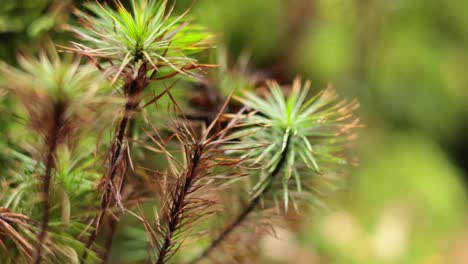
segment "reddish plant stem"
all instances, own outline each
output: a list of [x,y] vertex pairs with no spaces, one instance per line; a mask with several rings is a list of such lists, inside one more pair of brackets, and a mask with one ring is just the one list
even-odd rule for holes
[[[128,98],[125,108],[124,115],[118,125],[117,130],[116,136],[112,145],[109,151],[110,160],[108,170],[110,170],[109,176],[111,182],[114,182],[116,176],[117,162],[121,159],[122,155],[122,150],[123,142],[126,134],[127,126],[130,118],[131,112],[136,108],[135,104],[131,103]],[[89,249],[96,239],[104,216],[105,216],[105,211],[109,208],[109,204],[111,197],[112,189],[111,185],[107,184],[105,188],[105,194],[102,196],[100,208],[101,210],[99,215],[94,221],[94,226],[97,226],[93,231],[87,244],[87,248]],[[86,251],[84,257],[86,259]]]
[[272,173],[270,175],[270,180],[261,193],[256,196],[240,214],[236,217],[234,221],[229,224],[217,237],[216,239],[211,242],[210,246],[203,251],[202,254],[189,263],[194,264],[198,262],[204,258],[209,256],[210,253],[222,243],[232,232],[234,230],[241,225],[244,220],[253,212],[260,202],[261,197],[265,194],[270,190],[275,179],[283,167],[286,162],[289,150],[291,137],[290,135],[287,139],[284,151],[282,153],[281,157]]
[[117,228],[117,221],[115,218],[111,217],[110,219],[109,217],[109,229],[110,227],[109,233],[106,239],[105,244],[104,246],[105,250],[103,258],[103,263],[105,264],[109,263],[110,254],[113,242],[113,238]]
[[43,246],[45,242],[47,236],[47,232],[49,223],[50,213],[50,200],[49,196],[51,179],[52,179],[52,172],[55,166],[54,157],[57,147],[59,140],[59,136],[63,121],[63,112],[64,104],[59,103],[54,106],[53,112],[53,119],[49,133],[46,135],[47,153],[45,160],[45,173],[43,179],[42,201],[43,205],[43,213],[40,232],[38,236],[38,243],[36,249],[35,258],[33,263],[38,264],[42,261],[42,254]]
[[178,184],[174,193],[172,200],[172,206],[170,209],[167,225],[167,230],[165,235],[163,244],[159,250],[158,258],[155,264],[163,264],[166,262],[168,254],[173,243],[173,237],[175,232],[178,228],[180,224],[183,217],[181,213],[185,205],[186,197],[190,190],[193,185],[203,150],[203,148],[201,145],[197,145],[193,152],[193,156],[190,163],[190,167],[187,173],[183,179],[184,180],[183,184]]
[[[109,219],[109,232],[104,245],[104,250],[103,263],[105,264],[109,263],[110,255],[111,250],[113,242],[113,238],[117,229],[117,220],[113,217]],[[126,137],[131,139],[133,136],[133,132],[135,123],[135,119],[130,119],[127,126],[128,126],[127,130],[127,135]],[[122,186],[124,185],[125,179],[123,179]],[[136,109],[136,104],[135,107]]]
[[[126,99],[124,114],[116,130],[116,135],[108,153],[109,160],[110,160],[104,176],[109,175],[109,181],[105,187],[104,193],[101,200],[100,211],[98,215],[93,221],[95,228],[91,234],[86,245],[89,250],[97,238],[103,220],[106,214],[106,210],[110,207],[113,202],[112,197],[112,185],[115,181],[117,170],[118,161],[124,156],[122,152],[124,143],[127,137],[128,126],[132,118],[133,113],[136,109],[140,101],[140,94],[148,84],[146,77],[146,66],[143,64],[139,70],[138,76],[130,81],[124,88]],[[108,259],[113,237],[117,224],[115,218],[109,218],[111,229],[109,236],[106,240],[106,245],[103,259],[103,263],[106,263]],[[83,260],[85,260],[87,256],[87,250],[83,254]]]

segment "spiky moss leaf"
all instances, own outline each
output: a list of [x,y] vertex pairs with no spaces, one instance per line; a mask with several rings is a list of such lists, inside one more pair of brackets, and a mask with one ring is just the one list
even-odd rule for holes
[[189,74],[182,67],[189,65],[197,64],[196,59],[188,57],[209,47],[212,35],[199,25],[190,24],[184,13],[178,16],[171,16],[172,7],[168,6],[168,0],[157,1],[153,0],[131,0],[132,11],[127,10],[119,1],[116,5],[117,11],[108,6],[97,3],[90,3],[85,5],[87,13],[76,9],[76,14],[81,21],[81,27],[71,27],[72,31],[81,39],[81,43],[74,43],[74,51],[96,59],[102,59],[113,62],[116,66],[110,68],[110,74],[116,77],[126,70],[138,70],[140,63],[148,63],[148,68],[155,69],[167,67],[184,74]]
[[[310,84],[306,82],[304,86],[298,78],[293,84],[290,93],[286,96],[279,85],[273,82],[268,84],[270,92],[264,99],[250,92],[238,100],[255,112],[245,116],[244,123],[245,128],[232,136],[242,138],[241,142],[237,149],[247,149],[238,152],[242,158],[250,159],[261,168],[254,171],[252,178],[253,196],[259,195],[275,175],[270,175],[284,155],[287,156],[281,170],[282,180],[279,188],[273,188],[271,195],[281,197],[287,210],[290,198],[296,204],[295,197],[302,197],[314,203],[318,202],[317,196],[321,196],[320,191],[313,186],[319,178],[327,182],[341,172],[343,166],[349,164],[343,153],[353,129],[358,125],[358,120],[352,117],[353,112],[359,105],[355,102],[338,101],[334,91],[330,88],[325,90],[313,97],[308,98]],[[296,183],[293,185],[289,184],[290,180]],[[285,150],[287,141],[290,146]]]
[[68,139],[90,126],[103,112],[107,108],[121,102],[117,99],[109,96],[110,84],[92,64],[86,64],[82,65],[79,58],[68,56],[60,57],[54,45],[49,43],[37,58],[21,56],[18,58],[19,68],[0,62],[0,75],[5,81],[3,85],[6,89],[16,96],[26,111],[30,127],[42,136],[46,136],[50,132],[50,128],[53,124],[55,111],[60,112],[61,119],[60,140]]
[[21,90],[37,91],[39,93],[46,93],[52,99],[54,103],[67,101],[73,98],[85,95],[89,92],[96,92],[96,90],[105,88],[106,81],[101,77],[99,71],[96,71],[92,65],[80,65],[80,59],[74,59],[70,56],[61,58],[58,53],[53,44],[49,43],[46,47],[39,55],[37,59],[29,57],[19,56],[18,60],[20,68],[11,67],[5,64],[1,65],[0,71],[5,81],[4,86],[8,89],[14,92]]

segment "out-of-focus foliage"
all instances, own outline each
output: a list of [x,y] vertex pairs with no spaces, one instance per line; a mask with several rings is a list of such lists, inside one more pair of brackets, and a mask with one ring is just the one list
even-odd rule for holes
[[16,56],[16,51],[24,49],[29,51],[38,49],[40,42],[44,36],[59,28],[67,19],[70,8],[71,0],[28,0],[12,1],[8,0],[1,3],[0,10],[0,38],[2,41],[2,45],[0,45],[0,57],[2,60],[13,61]]
[[349,192],[343,195],[343,205],[335,211],[327,213],[310,229],[305,237],[307,242],[320,248],[325,257],[337,263],[424,263],[432,259],[437,263],[449,263],[443,251],[450,248],[453,238],[464,223],[466,196],[460,177],[461,171],[454,167],[440,149],[428,140],[411,133],[409,134],[398,134],[382,135],[365,142],[376,146],[365,153],[362,159],[366,159],[357,170]]
[[235,1],[227,0],[212,1],[208,0],[200,0],[194,8],[201,22],[205,22],[213,32],[218,32],[231,48],[234,56],[238,56],[242,50],[247,49],[251,50],[255,58],[264,60],[268,59],[268,55],[279,50],[285,38],[285,31],[283,2],[279,0],[258,0],[254,1],[248,0],[239,0]]
[[297,69],[322,81],[335,80],[362,96],[370,113],[381,116],[393,126],[414,128],[442,142],[455,140],[466,111],[466,103],[468,80],[462,70],[466,63],[468,38],[467,20],[462,11],[468,7],[465,1],[445,1],[441,4],[437,1],[315,1],[316,13],[311,19],[302,43],[296,54],[302,58],[296,60]]
[[[63,146],[59,151],[59,158],[57,162],[57,168],[50,195],[51,203],[49,240],[44,246],[47,253],[45,258],[56,263],[79,263],[79,257],[78,252],[84,252],[87,247],[78,239],[84,235],[83,230],[87,227],[80,221],[85,214],[84,210],[91,204],[95,204],[98,198],[95,192],[95,182],[99,175],[95,170],[92,156],[88,145],[78,147],[74,152]],[[2,243],[7,244],[8,254],[4,249],[0,250],[4,263],[28,263],[32,260],[26,257],[32,255],[32,249],[36,243],[39,230],[39,225],[36,220],[40,218],[42,211],[36,190],[41,187],[40,175],[44,172],[44,167],[28,156],[10,149],[3,151],[13,162],[9,172],[0,179],[0,201],[2,205],[16,214],[22,214],[26,216],[23,226],[12,220],[12,227],[13,233],[16,227],[19,234],[12,235],[2,232]],[[91,261],[97,260],[94,253],[89,251]],[[17,244],[14,237],[23,243]],[[2,215],[6,219],[12,219]]]
[[[95,189],[99,173],[92,167],[95,161],[88,151],[89,146],[85,145],[72,155],[68,147],[79,147],[77,137],[93,128],[97,120],[103,116],[102,108],[112,109],[110,102],[114,101],[109,95],[103,96],[103,92],[110,87],[108,82],[92,64],[81,64],[80,59],[72,59],[70,55],[63,59],[50,42],[37,58],[18,57],[19,69],[0,61],[0,73],[5,81],[3,87],[15,97],[24,110],[13,113],[24,120],[24,124],[16,128],[25,130],[31,141],[13,141],[17,144],[10,149],[5,148],[2,153],[13,162],[3,176],[0,192],[1,207],[18,214],[24,214],[28,228],[6,216],[2,216],[5,221],[11,221],[11,227],[4,229],[1,233],[7,233],[1,238],[7,245],[2,248],[1,257],[7,264],[16,260],[22,263],[31,262],[37,244],[44,248],[43,258],[53,263],[80,263],[79,255],[88,250],[79,237],[85,236],[90,229],[81,221],[84,215],[83,210],[95,203],[97,197]],[[50,177],[46,199],[48,204],[46,228],[50,229],[50,239],[42,239],[36,235],[46,229],[37,223],[44,211],[37,191],[42,189],[44,175],[51,175],[52,171],[54,178]],[[51,162],[42,162],[46,145],[53,150],[49,152]],[[90,252],[91,257],[95,258],[94,253]]]

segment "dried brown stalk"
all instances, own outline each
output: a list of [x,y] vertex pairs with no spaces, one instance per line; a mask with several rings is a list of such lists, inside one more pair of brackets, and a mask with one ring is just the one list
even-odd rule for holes
[[288,153],[291,137],[290,135],[286,141],[285,148],[282,153],[281,157],[274,169],[268,177],[270,179],[268,183],[260,193],[253,199],[250,202],[229,225],[225,227],[223,231],[212,241],[208,248],[205,249],[197,258],[190,262],[191,264],[195,264],[206,257],[224,241],[235,229],[241,225],[254,210],[259,204],[262,196],[268,192],[272,186],[275,179],[282,169],[287,160]]
[[[214,193],[219,186],[217,183],[217,176],[214,172],[214,168],[226,167],[233,168],[240,165],[241,161],[236,159],[224,159],[224,150],[220,147],[228,141],[225,137],[227,131],[233,127],[235,121],[230,122],[224,129],[218,129],[218,131],[212,132],[218,125],[222,112],[227,105],[227,101],[216,118],[206,130],[201,137],[198,137],[192,129],[180,123],[176,126],[179,128],[175,135],[184,147],[185,165],[180,164],[182,167],[179,172],[173,188],[169,191],[163,191],[163,197],[164,205],[161,211],[156,228],[151,228],[147,223],[145,224],[150,234],[156,253],[154,263],[161,264],[166,263],[177,251],[182,244],[185,235],[189,233],[195,225],[210,215],[214,214],[216,210],[215,204],[217,204],[216,197],[208,195]],[[164,148],[161,143],[155,142],[162,148]],[[234,177],[240,176],[240,174],[230,175]]]
[[[107,209],[117,205],[123,209],[120,193],[122,189],[124,177],[127,167],[125,156],[125,142],[127,138],[128,127],[133,115],[137,108],[140,101],[141,94],[148,84],[146,73],[147,73],[146,64],[143,64],[140,68],[136,77],[131,77],[124,87],[124,93],[126,98],[126,102],[123,115],[116,129],[116,134],[108,153],[106,163],[106,169],[100,185],[103,191],[99,213],[93,221],[95,227],[89,238],[86,248],[90,248],[96,239],[100,229],[103,219],[106,214]],[[111,225],[115,229],[116,223],[112,223],[115,219],[110,217]],[[107,249],[110,249],[111,242],[107,242]],[[112,236],[115,230],[110,233],[110,241],[112,241]],[[104,263],[108,255],[107,250],[104,257]],[[83,257],[86,258],[86,251]]]
[[6,208],[0,207],[0,234],[2,235],[2,239],[0,241],[0,245],[7,254],[11,257],[9,250],[4,243],[4,238],[7,238],[13,242],[16,246],[23,254],[29,262],[33,260],[34,247],[31,243],[28,238],[23,236],[21,233],[21,229],[27,230],[29,232],[34,234],[36,224],[33,220],[26,216],[12,211]]

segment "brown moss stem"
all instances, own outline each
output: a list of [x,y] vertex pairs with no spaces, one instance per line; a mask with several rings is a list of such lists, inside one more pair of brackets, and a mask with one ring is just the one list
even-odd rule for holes
[[155,263],[158,264],[164,264],[168,258],[169,253],[171,250],[171,248],[174,244],[174,237],[175,233],[180,226],[182,219],[183,215],[181,213],[183,210],[186,203],[186,196],[190,193],[190,189],[192,188],[196,178],[197,174],[197,170],[200,162],[203,149],[202,145],[196,145],[193,151],[193,155],[191,159],[187,173],[182,179],[181,184],[177,184],[176,189],[173,194],[172,201],[172,205],[169,211],[168,219],[166,225],[166,231],[164,235],[164,241],[162,245],[159,249],[158,258]]
[[286,162],[289,150],[290,144],[291,136],[288,136],[284,150],[279,160],[274,169],[269,176],[270,180],[263,190],[253,199],[251,201],[246,208],[244,208],[236,218],[223,230],[199,256],[190,262],[190,264],[194,264],[205,258],[209,256],[213,250],[217,248],[233,231],[243,223],[246,219],[254,210],[260,202],[261,197],[267,193],[271,188],[275,179],[283,167]]
[[[95,241],[100,230],[101,225],[107,211],[113,204],[117,202],[113,197],[114,187],[117,180],[123,180],[121,179],[117,179],[117,172],[119,163],[123,157],[124,142],[128,136],[128,128],[134,113],[137,108],[140,101],[140,96],[142,92],[148,84],[146,77],[146,66],[142,65],[139,70],[139,73],[137,77],[129,82],[124,86],[124,91],[126,98],[126,102],[123,116],[116,129],[116,133],[112,144],[108,152],[108,163],[103,178],[105,182],[104,192],[101,199],[99,214],[95,217],[92,224],[95,228],[91,234],[86,245],[86,249],[90,249],[92,245]],[[109,235],[110,237],[106,239],[106,246],[103,259],[103,263],[106,263],[108,259],[113,237],[117,224],[115,218],[109,218],[112,229]],[[83,255],[83,259],[85,260],[87,256],[86,250]],[[118,191],[119,193],[123,187],[121,185]]]
[[36,249],[35,258],[33,263],[38,264],[42,261],[42,253],[44,244],[46,241],[47,234],[50,216],[50,200],[49,196],[50,190],[50,186],[52,178],[52,173],[55,167],[54,157],[59,142],[60,134],[60,129],[62,128],[63,120],[63,111],[64,105],[60,103],[55,105],[53,112],[53,118],[49,132],[46,136],[47,153],[45,159],[45,171],[43,179],[42,199],[43,213],[40,230],[38,237],[38,241]]

